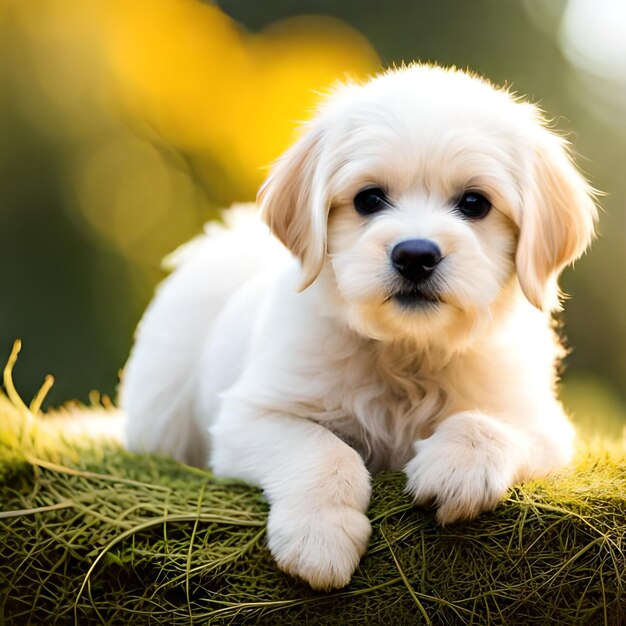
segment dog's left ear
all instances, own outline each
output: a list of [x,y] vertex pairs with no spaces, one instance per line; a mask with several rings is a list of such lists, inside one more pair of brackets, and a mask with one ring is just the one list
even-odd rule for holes
[[542,310],[560,309],[557,280],[562,270],[582,255],[593,238],[597,212],[592,189],[576,168],[568,152],[566,141],[541,126],[536,139],[532,181],[527,190],[520,219],[520,236],[517,249],[516,262],[518,276],[523,292],[532,304]]
[[326,233],[330,199],[328,193],[328,174],[320,164],[328,161],[322,157],[325,150],[325,132],[318,122],[302,135],[300,139],[275,162],[270,174],[259,190],[257,198],[263,217],[273,234],[300,260],[302,269],[301,278],[297,287],[298,291],[304,290],[316,279],[322,268],[326,254],[327,237]]

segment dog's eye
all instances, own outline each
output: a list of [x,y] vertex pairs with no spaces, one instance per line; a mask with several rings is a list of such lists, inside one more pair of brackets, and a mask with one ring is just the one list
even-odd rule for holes
[[369,215],[378,212],[387,206],[389,202],[383,190],[379,188],[370,188],[362,191],[357,194],[354,199],[354,204],[356,211],[362,215]]
[[485,217],[489,212],[492,206],[488,199],[479,193],[475,192],[466,192],[461,198],[457,204],[458,210],[465,216],[472,219],[479,219]]

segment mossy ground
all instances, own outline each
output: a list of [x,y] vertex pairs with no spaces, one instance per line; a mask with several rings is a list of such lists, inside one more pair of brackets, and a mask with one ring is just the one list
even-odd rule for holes
[[403,492],[403,476],[389,472],[375,478],[370,514],[374,530],[369,550],[347,589],[320,594],[277,570],[265,546],[266,504],[260,491],[237,482],[218,480],[209,472],[188,467],[163,457],[130,455],[118,446],[68,435],[56,420],[45,415],[34,418],[0,394],[0,624],[98,623],[323,624],[554,624],[626,624],[626,461],[622,444],[580,452],[575,466],[556,476],[517,487],[496,510],[471,523],[439,527],[431,510],[413,507]]

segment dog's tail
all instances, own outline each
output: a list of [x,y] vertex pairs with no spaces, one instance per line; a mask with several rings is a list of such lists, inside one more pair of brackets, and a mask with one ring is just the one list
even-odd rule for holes
[[90,441],[107,442],[124,445],[125,437],[126,419],[122,412],[111,405],[105,406],[98,405],[88,406],[70,403],[66,405],[46,411],[44,416],[35,418],[38,429],[53,436],[61,436],[64,442],[71,441]]
[[208,457],[208,435],[201,426],[198,411],[199,366],[204,346],[214,321],[228,298],[245,282],[268,265],[268,260],[276,256],[276,243],[258,217],[253,205],[232,207],[224,216],[226,227],[211,224],[205,228],[205,233],[180,248],[164,260],[165,266],[174,271],[159,287],[136,332],[136,342],[124,371],[120,388],[120,405],[127,418],[126,439],[129,449],[137,451],[162,452],[188,464],[205,465]]

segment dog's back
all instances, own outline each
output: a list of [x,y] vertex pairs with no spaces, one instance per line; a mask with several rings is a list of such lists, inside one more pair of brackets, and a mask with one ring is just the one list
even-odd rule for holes
[[[254,206],[241,206],[232,208],[225,218],[228,229],[214,224],[208,226],[205,233],[183,246],[164,261],[166,267],[174,271],[159,287],[137,330],[135,345],[125,368],[120,388],[120,404],[127,418],[126,438],[128,447],[135,451],[162,452],[186,463],[203,465],[207,462],[208,442],[205,428],[200,426],[200,421],[206,422],[206,416],[199,416],[198,380],[205,346],[218,316],[228,301],[240,287],[266,268],[278,254],[284,254],[258,218]],[[212,387],[217,394],[234,375],[236,355],[244,349],[240,346],[225,355],[219,378]]]

